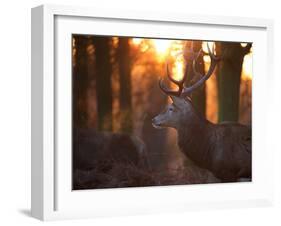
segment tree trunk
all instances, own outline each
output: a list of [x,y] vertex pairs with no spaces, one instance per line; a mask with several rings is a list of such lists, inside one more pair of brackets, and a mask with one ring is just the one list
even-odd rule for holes
[[93,41],[95,49],[96,63],[96,84],[97,98],[98,120],[98,126],[99,130],[106,131],[112,131],[112,89],[111,84],[112,66],[110,56],[110,51],[111,49],[110,44],[111,38],[105,37],[93,37]]
[[120,100],[119,98],[121,113],[121,130],[128,133],[132,132],[133,127],[132,122],[132,103],[131,98],[132,100],[131,93],[131,66],[130,47],[129,38],[125,38],[121,37],[123,38],[119,38],[118,47],[118,60],[119,72],[120,94]]
[[218,116],[218,122],[227,121],[232,121],[237,122],[239,118],[239,107],[240,85],[241,75],[244,56],[248,53],[251,47],[250,43],[246,47],[242,47],[240,43],[232,43],[222,42],[216,44],[219,55],[223,54],[223,58],[218,68],[218,74],[217,78],[218,84],[218,107],[219,111]]
[[73,67],[73,121],[75,127],[87,127],[87,117],[88,119],[87,110],[87,102],[88,76],[88,62],[87,45],[89,44],[89,40],[87,37],[78,35],[73,37],[75,41],[75,48],[76,52],[74,56],[74,60],[75,64]]

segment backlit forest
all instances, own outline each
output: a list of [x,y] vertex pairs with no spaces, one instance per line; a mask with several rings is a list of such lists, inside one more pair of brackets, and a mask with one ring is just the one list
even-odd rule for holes
[[[206,41],[196,40],[178,40],[156,39],[79,35],[73,35],[72,42],[72,54],[73,118],[73,129],[89,128],[99,132],[106,132],[132,134],[142,140],[146,146],[148,163],[151,170],[165,172],[169,175],[179,175],[179,170],[191,164],[180,152],[176,143],[176,131],[172,129],[157,130],[151,126],[151,119],[163,110],[167,103],[171,101],[169,97],[163,94],[158,86],[158,82],[161,77],[172,88],[176,88],[167,80],[166,69],[167,64],[175,79],[180,79],[186,70],[190,70],[186,83],[187,85],[191,82],[194,75],[190,67],[191,63],[189,53],[191,48],[197,53],[202,47],[203,51],[196,62],[196,67],[198,71],[203,73],[208,70],[210,63]],[[213,123],[228,121],[239,122],[243,124],[251,124],[252,95],[252,45],[248,43],[218,42],[208,42],[210,47],[215,50],[216,55],[223,56],[214,73],[204,86],[194,92],[191,98],[197,112]],[[211,176],[198,170],[198,175],[192,174],[190,183],[216,182]],[[183,182],[171,182],[167,184],[177,184]],[[99,187],[108,187],[104,185]]]

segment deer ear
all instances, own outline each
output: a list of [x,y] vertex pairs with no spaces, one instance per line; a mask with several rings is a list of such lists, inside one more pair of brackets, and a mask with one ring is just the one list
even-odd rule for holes
[[170,96],[170,97],[175,105],[179,108],[183,108],[186,104],[186,101],[182,98],[175,96]]

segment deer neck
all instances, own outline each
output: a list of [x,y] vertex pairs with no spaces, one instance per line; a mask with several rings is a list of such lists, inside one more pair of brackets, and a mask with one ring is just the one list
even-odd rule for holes
[[204,118],[200,116],[195,112],[191,116],[189,115],[188,119],[182,122],[181,126],[177,129],[178,133],[178,144],[182,152],[189,158],[200,166],[204,168],[209,168],[210,163],[211,159],[211,148],[208,144],[211,136],[211,132],[210,128],[212,124]]

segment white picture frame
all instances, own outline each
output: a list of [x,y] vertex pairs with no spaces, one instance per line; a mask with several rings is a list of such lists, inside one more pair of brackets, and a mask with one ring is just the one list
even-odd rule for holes
[[[50,5],[44,5],[32,9],[32,187],[32,192],[31,210],[32,216],[42,220],[48,220],[136,214],[216,208],[243,207],[271,205],[273,201],[273,179],[269,176],[272,171],[273,152],[270,148],[266,138],[267,130],[268,107],[263,107],[258,103],[265,99],[268,94],[263,89],[269,90],[274,80],[270,78],[272,74],[273,42],[273,21],[262,19],[174,14],[166,12],[156,14],[152,12],[120,11],[113,9],[96,9],[77,7]],[[136,188],[77,191],[73,192],[70,185],[71,164],[69,151],[71,147],[69,140],[70,128],[70,116],[67,112],[71,104],[71,84],[66,75],[70,73],[69,60],[71,56],[70,43],[64,45],[72,32],[76,33],[152,37],[199,39],[203,37],[208,40],[247,41],[255,43],[253,93],[253,181],[248,183],[241,183],[194,185]],[[62,162],[62,158],[67,161]]]

